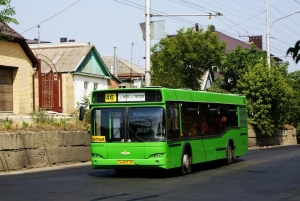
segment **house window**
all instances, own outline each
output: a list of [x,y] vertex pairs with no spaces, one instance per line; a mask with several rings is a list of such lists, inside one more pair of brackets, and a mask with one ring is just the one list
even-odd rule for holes
[[89,82],[84,82],[84,89],[87,89],[88,87]]
[[88,86],[89,82],[84,82],[84,96],[88,96]]
[[94,90],[98,89],[98,83],[94,83]]

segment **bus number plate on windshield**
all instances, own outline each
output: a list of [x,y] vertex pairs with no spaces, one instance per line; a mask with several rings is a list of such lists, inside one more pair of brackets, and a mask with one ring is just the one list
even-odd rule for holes
[[117,102],[116,93],[106,93],[105,96],[105,102]]
[[134,161],[132,160],[118,160],[117,163],[119,165],[134,165]]

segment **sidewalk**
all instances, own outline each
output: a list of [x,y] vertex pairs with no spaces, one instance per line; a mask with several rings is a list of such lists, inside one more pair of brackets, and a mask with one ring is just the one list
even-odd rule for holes
[[61,164],[55,165],[44,167],[36,168],[26,169],[14,171],[6,171],[0,172],[0,176],[3,175],[8,175],[23,174],[37,172],[58,170],[61,169],[76,167],[86,166],[90,166],[91,168],[91,161],[87,161],[89,162],[76,163],[68,164]]

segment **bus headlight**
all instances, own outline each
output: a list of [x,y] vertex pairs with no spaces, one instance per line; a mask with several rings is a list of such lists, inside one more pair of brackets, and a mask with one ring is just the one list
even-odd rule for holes
[[160,158],[164,156],[164,153],[156,153],[154,154],[153,154],[149,157],[156,158]]
[[103,158],[102,155],[98,154],[91,154],[92,158]]

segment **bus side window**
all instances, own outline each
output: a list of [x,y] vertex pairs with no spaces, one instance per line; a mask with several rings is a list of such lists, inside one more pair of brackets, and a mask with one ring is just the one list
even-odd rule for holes
[[167,103],[167,125],[168,131],[167,136],[168,134],[168,140],[179,138],[180,134],[179,125],[179,119],[178,108],[178,104],[176,103]]
[[209,109],[208,104],[201,104],[199,105],[200,119],[200,133],[203,137],[203,135],[208,135],[209,131],[209,123],[208,121],[209,117],[208,113],[209,115]]
[[220,133],[220,125],[219,112],[219,108],[216,106],[212,107],[210,107],[209,116],[210,114],[210,131],[209,135],[215,135]]
[[228,112],[229,110],[227,105],[220,105],[220,131],[221,133],[225,131],[228,127]]
[[238,126],[237,110],[236,107],[233,107],[229,108],[229,126]]

